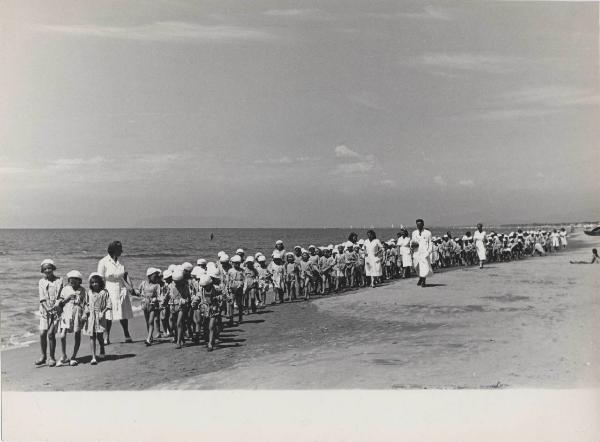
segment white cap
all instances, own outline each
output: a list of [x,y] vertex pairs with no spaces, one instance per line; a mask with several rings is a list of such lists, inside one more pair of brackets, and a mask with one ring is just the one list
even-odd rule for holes
[[256,252],[258,253],[255,253],[254,257],[257,258],[263,254],[260,252]]
[[334,245],[332,244],[330,244],[326,247],[330,250],[333,250],[334,249]]
[[246,263],[250,262],[254,262],[255,260],[256,259],[252,256],[248,256],[245,261]]
[[192,276],[197,278],[201,275],[205,273],[204,270],[205,269],[200,268],[202,267],[196,266],[192,269],[191,274]]
[[177,267],[177,266],[178,265],[172,264],[168,266],[168,270],[171,270],[169,271],[174,272]]
[[283,244],[283,241],[281,240],[277,240],[275,243],[276,245],[281,244]]
[[160,273],[160,270],[158,268],[150,267],[149,267],[146,272],[146,276],[149,276],[155,273]]
[[179,267],[173,271],[172,277],[174,281],[180,281],[184,279],[183,269]]
[[239,253],[243,254],[244,252],[244,250],[240,248],[239,247],[236,251],[236,254],[241,254]]
[[257,261],[261,262],[265,262],[266,261],[266,257],[262,255],[261,255],[257,257]]
[[365,241],[362,239],[361,238],[358,242],[359,245],[363,245]]
[[209,267],[207,270],[207,275],[212,278],[220,278],[221,275],[220,274],[219,270],[215,267]]
[[92,272],[89,276],[88,279],[88,281],[92,281],[90,280],[94,277],[98,277],[103,280],[105,280],[104,279],[100,273],[96,272]]
[[80,272],[76,270],[71,270],[66,274],[67,279],[73,278],[77,278],[78,279],[83,280],[81,272]]
[[206,274],[202,274],[199,278],[199,285],[203,287],[208,285],[212,283],[212,280],[210,276]]
[[309,245],[308,249],[310,250],[312,247],[312,249],[316,249],[317,248],[313,245]]
[[225,253],[220,256],[219,260],[221,263],[225,263],[229,261],[229,256]]
[[56,267],[54,261],[51,259],[44,259],[41,263],[41,267],[44,267],[46,265],[53,265],[51,266]]
[[191,271],[192,270],[194,266],[190,263],[188,262],[184,262],[181,266],[182,269],[187,271]]
[[165,279],[171,277],[172,277],[173,272],[171,270],[167,269],[163,272],[163,278]]
[[207,264],[207,260],[202,258],[201,258],[197,260],[197,265],[203,265]]
[[231,258],[231,262],[234,263],[241,263],[241,258],[240,256],[236,254],[237,255],[235,255]]
[[225,254],[227,254],[223,251],[219,251],[217,254],[218,257],[220,257]]

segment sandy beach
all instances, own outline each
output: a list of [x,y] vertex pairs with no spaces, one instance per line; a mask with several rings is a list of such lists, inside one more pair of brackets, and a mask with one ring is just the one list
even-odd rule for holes
[[304,302],[268,307],[257,314],[248,316],[242,325],[225,330],[220,348],[209,354],[203,346],[190,346],[178,351],[171,343],[163,342],[146,349],[143,343],[145,328],[142,318],[136,318],[132,325],[135,344],[124,344],[119,326],[115,327],[113,342],[107,349],[108,357],[97,366],[90,366],[88,338],[83,336],[79,367],[34,367],[33,362],[40,352],[37,345],[2,352],[2,389],[10,391],[137,390],[148,389],[481,389],[496,388],[592,388],[600,386],[600,332],[599,266],[569,264],[569,260],[588,260],[600,240],[580,234],[572,235],[569,249],[556,255],[506,263],[494,263],[480,271],[476,266],[437,273],[428,281],[431,285],[424,289],[416,286],[416,279],[394,281],[376,289],[363,289]]

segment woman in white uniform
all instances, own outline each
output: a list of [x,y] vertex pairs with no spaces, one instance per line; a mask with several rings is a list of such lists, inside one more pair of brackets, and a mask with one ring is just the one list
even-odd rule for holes
[[378,278],[382,276],[382,262],[383,246],[379,239],[376,238],[376,233],[372,230],[368,230],[367,235],[368,239],[364,242],[364,246],[366,254],[365,261],[365,270],[366,276],[370,278],[370,286],[374,288]]
[[486,244],[487,238],[486,233],[483,229],[482,223],[477,223],[477,230],[474,232],[473,237],[475,244],[479,260],[480,267],[478,268],[483,268],[483,264],[486,259]]
[[433,273],[430,260],[430,256],[433,248],[431,232],[424,228],[424,221],[421,219],[417,219],[416,222],[417,229],[412,233],[411,244],[416,249],[413,253],[413,258],[419,274],[418,286],[426,287],[426,278],[432,275]]
[[399,234],[396,245],[397,245],[399,254],[401,259],[402,275],[403,278],[409,278],[411,273],[412,264],[412,259],[410,247],[410,239],[408,233],[406,229],[402,229]]
[[560,237],[560,243],[563,249],[567,247],[567,233],[564,227],[562,228],[561,228],[559,233]]
[[133,342],[128,329],[128,320],[133,318],[133,314],[131,302],[128,292],[133,290],[123,263],[119,259],[123,251],[121,242],[117,241],[112,241],[108,247],[108,255],[101,259],[98,264],[98,273],[105,279],[105,288],[109,293],[112,305],[112,310],[107,311],[106,316],[107,321],[106,332],[107,334],[106,345],[110,344],[110,333],[113,320],[119,320],[123,329],[126,344]]

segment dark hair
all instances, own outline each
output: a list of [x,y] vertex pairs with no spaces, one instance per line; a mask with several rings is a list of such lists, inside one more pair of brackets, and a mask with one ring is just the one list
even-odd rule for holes
[[358,240],[358,236],[357,233],[353,232],[351,232],[348,237],[348,240],[354,243]]
[[415,223],[419,223],[420,222],[424,224],[424,223],[423,219],[419,219],[421,218],[417,219]]
[[372,234],[373,238],[376,238],[376,234],[374,230],[371,229],[366,232],[368,236],[369,232],[370,233]]
[[98,280],[100,283],[100,290],[103,290],[105,287],[105,283],[104,279],[101,276],[95,275],[91,277],[89,282],[90,284],[90,290],[91,288],[91,284],[93,280]]
[[595,248],[592,249],[593,254],[597,255],[598,253],[597,254],[597,249]]
[[114,241],[109,244],[107,249],[108,253],[111,257],[114,256],[116,251],[120,249],[122,252],[122,245],[120,241]]

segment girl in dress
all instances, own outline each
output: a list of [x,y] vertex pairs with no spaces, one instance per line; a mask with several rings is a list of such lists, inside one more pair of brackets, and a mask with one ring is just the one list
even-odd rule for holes
[[302,254],[302,259],[300,262],[299,270],[300,272],[300,278],[303,282],[304,294],[304,299],[309,301],[310,297],[310,293],[313,287],[314,283],[314,274],[315,268],[313,263],[310,259],[309,252],[305,250]]
[[94,272],[89,277],[89,283],[90,287],[87,292],[86,309],[86,321],[83,330],[83,334],[90,337],[90,345],[92,356],[91,365],[97,365],[96,344],[96,339],[100,347],[100,357],[104,356],[105,352],[103,334],[106,328],[106,314],[112,307],[109,293],[105,289],[104,280],[100,274]]
[[175,340],[177,349],[181,349],[183,344],[184,327],[187,321],[191,296],[190,285],[187,279],[185,279],[183,269],[179,268],[176,268],[172,276],[173,281],[170,285],[170,293],[172,329],[176,330],[176,336]]
[[345,245],[341,244],[337,247],[338,251],[335,257],[334,271],[335,283],[335,293],[339,292],[340,288],[345,282],[345,276],[346,262],[344,254],[344,246]]
[[251,312],[256,314],[256,300],[259,287],[259,275],[254,265],[255,259],[251,256],[247,256],[245,263],[245,268],[243,272],[244,278],[244,284],[243,288],[244,298],[243,304],[248,315],[250,310]]
[[243,316],[244,286],[244,272],[241,267],[241,257],[236,254],[231,259],[232,267],[228,270],[227,277],[228,290],[230,295],[228,306],[229,325],[233,326],[234,306],[237,305],[238,311],[238,323],[242,324]]
[[146,272],[147,280],[141,283],[138,290],[139,294],[142,298],[142,306],[148,334],[145,342],[146,346],[150,346],[154,338],[154,332],[155,320],[160,314],[160,308],[159,299],[162,289],[159,283],[160,269],[149,267]]
[[349,287],[352,288],[355,286],[355,269],[358,256],[354,252],[353,243],[349,241],[345,243],[346,249],[344,253],[345,264],[345,279]]
[[54,274],[56,268],[53,260],[49,259],[45,259],[41,264],[41,272],[44,276],[40,279],[38,284],[39,294],[39,302],[40,322],[39,326],[40,334],[41,357],[34,362],[38,366],[46,364],[46,356],[49,342],[49,360],[48,364],[51,368],[56,365],[55,356],[56,340],[55,335],[58,328],[60,312],[60,308],[58,303],[60,293],[63,288],[63,280]]
[[295,260],[295,255],[289,251],[286,256],[286,263],[284,267],[285,286],[288,297],[288,301],[290,302],[298,296],[298,271],[298,267]]
[[[82,276],[79,271],[73,270],[66,274],[69,285],[63,289],[60,296],[60,303],[63,309],[60,322],[60,339],[61,343],[62,357],[56,365],[59,366],[69,364],[72,366],[78,365],[76,358],[80,346],[81,336],[81,331],[84,319],[84,312],[86,297],[86,292],[82,285]],[[66,333],[74,333],[74,344],[72,356],[70,360],[66,356]]]
[[277,303],[283,303],[285,287],[284,271],[283,260],[279,257],[275,257],[269,265],[269,271],[271,275],[271,279],[275,293]]

